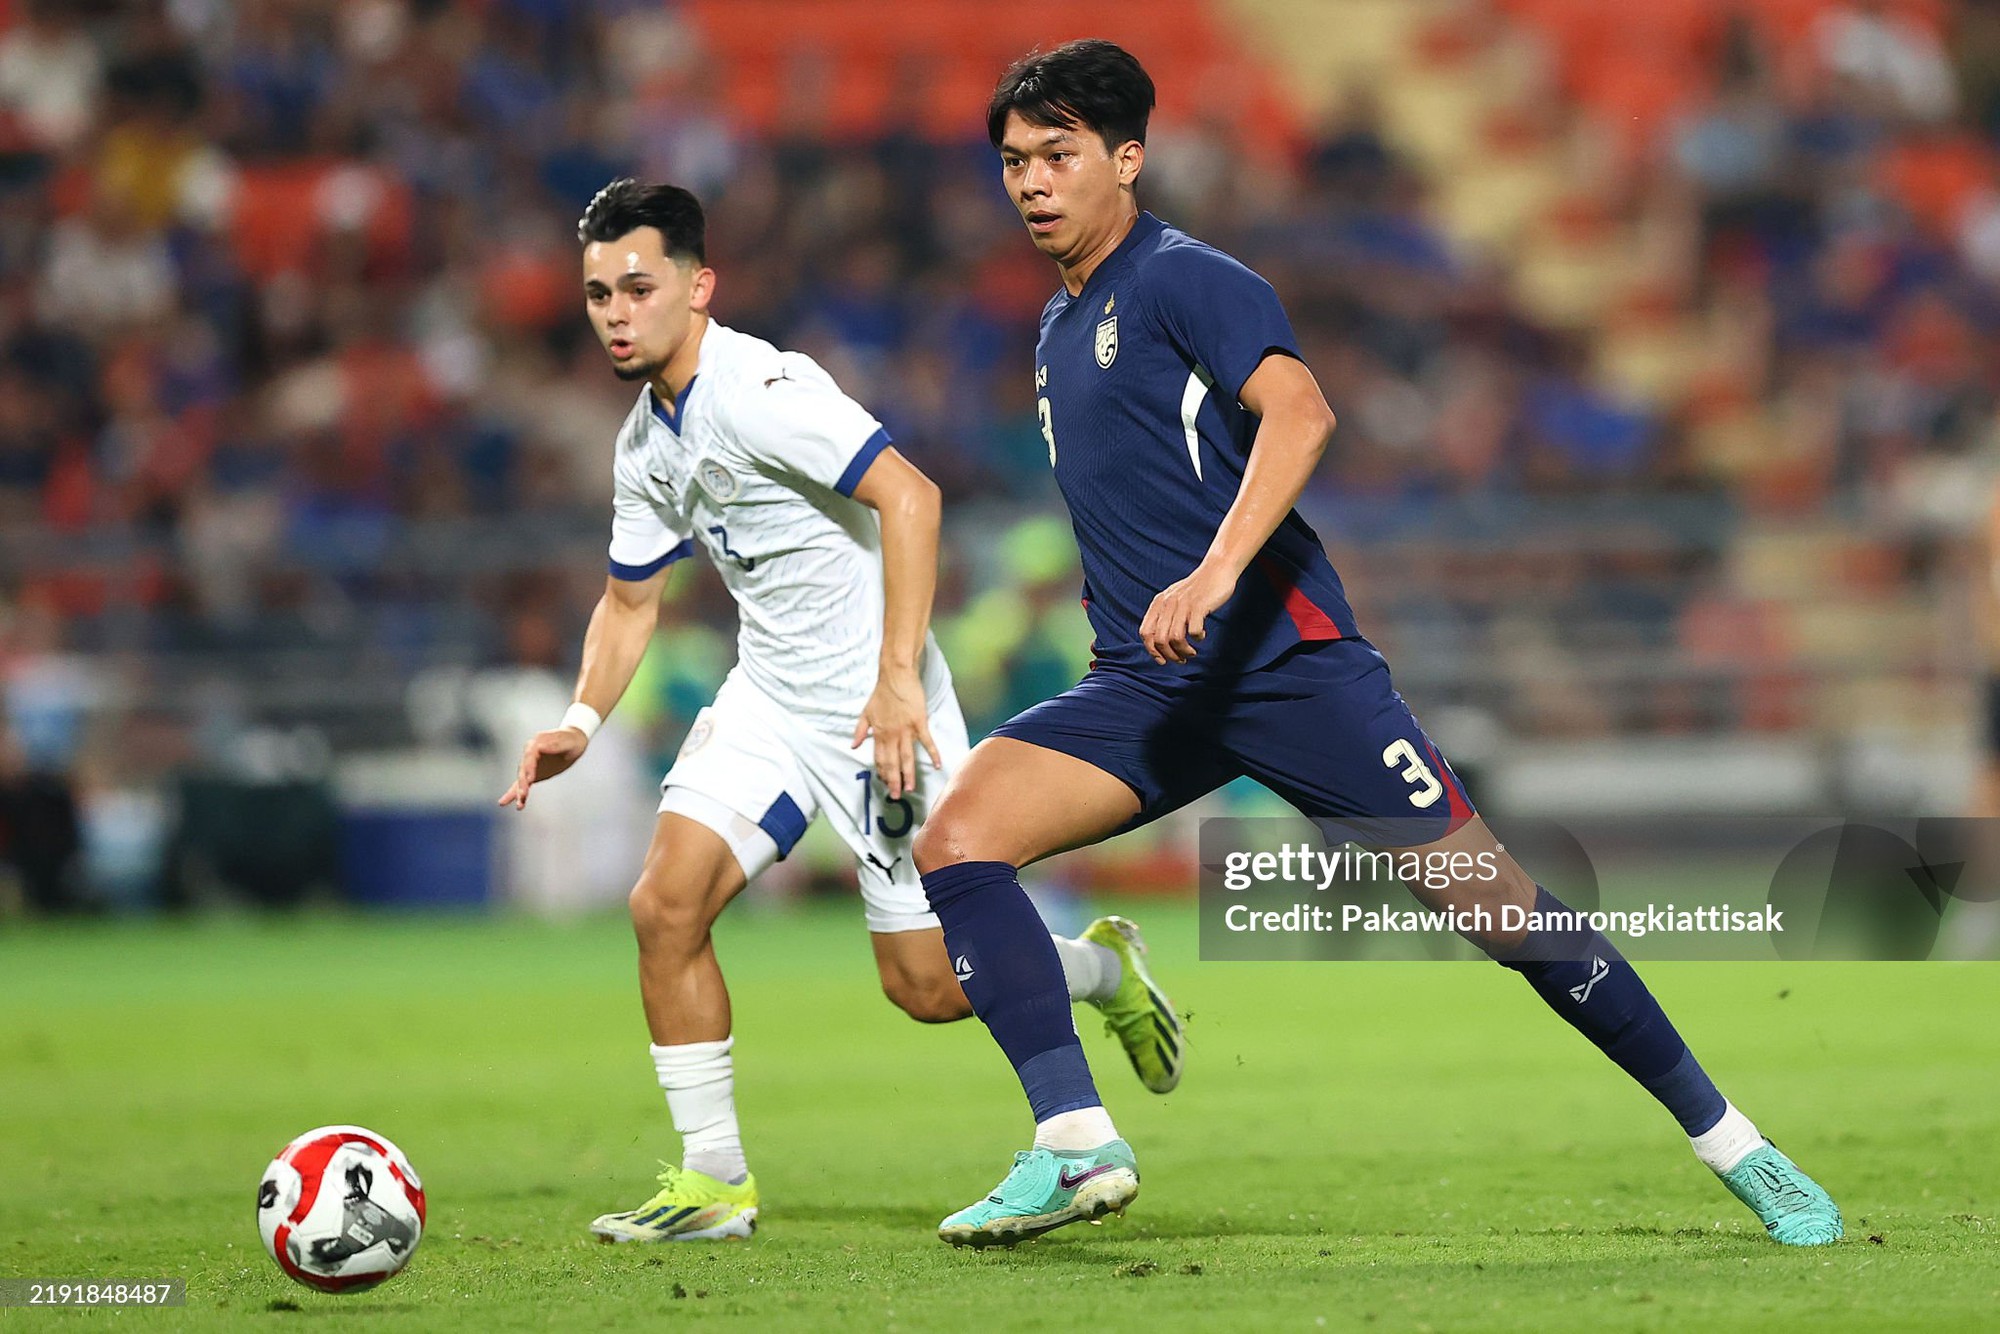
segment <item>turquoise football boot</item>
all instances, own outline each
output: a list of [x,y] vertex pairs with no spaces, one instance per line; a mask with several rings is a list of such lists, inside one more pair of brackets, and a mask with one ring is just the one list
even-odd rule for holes
[[947,1217],[939,1226],[939,1238],[955,1246],[1011,1246],[1078,1220],[1096,1221],[1108,1213],[1122,1214],[1138,1193],[1139,1177],[1131,1147],[1119,1138],[1091,1150],[1059,1151],[1037,1148],[1016,1154],[1013,1169],[988,1197]]
[[1831,1244],[1843,1237],[1843,1223],[1839,1210],[1828,1194],[1768,1140],[1730,1171],[1719,1176],[1733,1195],[1753,1210],[1772,1238],[1784,1245],[1811,1246]]

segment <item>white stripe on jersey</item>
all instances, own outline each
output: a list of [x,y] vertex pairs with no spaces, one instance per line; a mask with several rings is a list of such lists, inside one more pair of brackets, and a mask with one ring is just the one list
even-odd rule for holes
[[[873,416],[847,396],[813,359],[711,322],[703,335],[696,374],[671,425],[656,411],[651,387],[642,390],[617,439],[611,563],[631,573],[654,568],[689,539],[707,551],[739,608],[739,667],[771,700],[821,725],[851,728],[877,681],[884,606],[879,519],[849,494],[886,436]],[[951,688],[949,674],[933,640],[927,638],[921,674],[933,708]]]
[[1197,364],[1190,372],[1183,393],[1181,408],[1181,418],[1188,452],[1197,480],[1203,479],[1199,450],[1200,441],[1197,420],[1200,408],[1214,382],[1207,369]]

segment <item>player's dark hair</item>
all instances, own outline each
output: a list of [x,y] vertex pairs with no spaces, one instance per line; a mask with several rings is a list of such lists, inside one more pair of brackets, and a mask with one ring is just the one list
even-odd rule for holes
[[1001,145],[1009,112],[1016,112],[1031,124],[1062,129],[1088,128],[1099,135],[1111,151],[1131,140],[1144,144],[1150,113],[1155,104],[1155,87],[1149,75],[1133,56],[1107,39],[1084,39],[1067,43],[1047,52],[1033,51],[1010,66],[997,84],[987,111],[988,138],[996,149]]
[[701,204],[690,191],[668,184],[644,184],[628,177],[610,182],[593,197],[578,223],[577,238],[584,243],[612,241],[640,227],[654,227],[661,235],[666,255],[676,258],[692,258],[697,264],[705,264],[705,218]]

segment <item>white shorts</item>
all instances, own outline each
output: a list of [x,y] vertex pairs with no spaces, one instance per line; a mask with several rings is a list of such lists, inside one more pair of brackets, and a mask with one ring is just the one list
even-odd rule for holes
[[967,730],[954,694],[948,690],[929,715],[929,728],[946,764],[941,772],[918,745],[917,789],[892,802],[872,768],[873,739],[850,749],[851,733],[827,731],[787,714],[757,688],[732,671],[709,706],[699,711],[672,767],[663,780],[660,811],[681,814],[714,831],[730,845],[749,880],[787,855],[821,812],[855,856],[866,921],[870,932],[889,933],[937,927],[910,854],[914,833],[969,750]]

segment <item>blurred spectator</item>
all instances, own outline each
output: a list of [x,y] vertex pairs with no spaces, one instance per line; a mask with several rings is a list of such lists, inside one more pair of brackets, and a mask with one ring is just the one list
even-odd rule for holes
[[1935,32],[1897,11],[1885,0],[1863,0],[1857,5],[1832,9],[1819,18],[1815,33],[1821,58],[1834,74],[1852,79],[1890,111],[1922,121],[1941,121],[1955,109],[1956,93],[1952,71]]
[[66,774],[32,767],[10,738],[0,735],[0,864],[11,872],[29,909],[43,913],[77,912],[90,904],[79,873],[78,854],[81,846],[77,802]]
[[[479,693],[496,756],[560,711],[576,627],[521,605],[587,607],[600,574],[613,438],[633,393],[610,376],[577,310],[573,221],[604,178],[628,170],[687,183],[708,202],[722,321],[813,353],[873,409],[952,504],[937,620],[976,731],[1075,678],[1089,661],[1072,540],[1056,518],[1030,354],[1054,277],[1000,198],[973,79],[888,46],[878,64],[778,39],[747,56],[702,7],[544,0],[469,5],[417,0],[150,0],[120,5],[18,0],[0,18],[0,669],[19,762],[82,790],[92,873],[132,898],[150,892],[111,830],[149,830],[168,780],[124,784],[126,736],[91,737],[129,677],[184,720],[220,734],[310,725],[342,749],[409,744],[403,689],[420,673],[485,671]],[[1496,1],[1467,7],[1482,41],[1559,22],[1534,103],[1482,123],[1474,153],[1534,151],[1568,130],[1627,146],[1607,171],[1578,171],[1493,254],[1460,245],[1430,151],[1397,138],[1399,88],[1379,72],[1349,85],[1311,133],[1264,114],[1244,79],[1162,88],[1143,201],[1272,277],[1343,425],[1304,505],[1350,571],[1371,634],[1423,647],[1414,663],[1476,664],[1424,686],[1533,736],[1813,723],[1773,666],[1796,647],[1782,610],[1715,585],[1711,572],[1763,515],[1879,516],[1927,467],[1991,451],[2000,375],[2000,3],[1877,3],[1782,7],[1678,6],[1607,37],[1592,7]],[[711,580],[677,591],[620,744],[666,756],[727,662],[731,608]],[[1583,324],[1544,321],[1521,293],[1619,229],[1640,243],[1610,271],[1621,287]],[[1673,334],[1704,354],[1687,376],[1634,387],[1613,354]],[[1908,592],[1928,567],[1915,551],[1884,579]]]
[[[623,902],[651,835],[657,792],[643,766],[644,757],[632,721],[614,713],[590,743],[589,762],[564,775],[564,781],[539,786],[525,809],[503,812],[499,829],[501,891],[509,902],[543,913],[562,914]],[[560,718],[571,697],[572,677],[560,667],[570,647],[552,619],[535,608],[516,611],[509,625],[510,663],[477,674],[466,684],[465,701],[469,718],[489,749],[495,795],[512,781],[525,741]]]
[[0,39],[0,105],[13,123],[0,129],[0,140],[61,156],[78,146],[90,131],[98,112],[103,80],[103,62],[98,47],[86,31],[77,7],[68,0],[24,0],[17,10],[18,23]]

